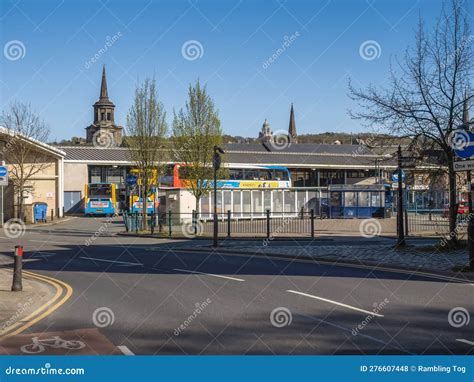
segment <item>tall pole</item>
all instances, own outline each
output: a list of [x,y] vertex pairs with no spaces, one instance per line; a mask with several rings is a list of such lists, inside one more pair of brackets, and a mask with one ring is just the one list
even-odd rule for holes
[[468,170],[466,176],[467,174],[467,183],[468,193],[467,197],[468,201],[468,210],[469,214],[472,214],[473,211],[471,187],[471,172],[472,171]]
[[[213,218],[213,247],[217,247],[218,245],[218,231],[217,210],[217,169],[215,165],[214,164],[213,171],[213,188],[214,192],[213,199],[213,204],[214,209]],[[215,155],[217,154],[216,152]]]
[[406,242],[405,241],[403,213],[404,213],[403,198],[403,192],[402,185],[403,187],[402,174],[402,157],[401,146],[399,145],[397,150],[398,162],[398,184],[397,215],[397,229],[398,235],[397,246],[405,246]]

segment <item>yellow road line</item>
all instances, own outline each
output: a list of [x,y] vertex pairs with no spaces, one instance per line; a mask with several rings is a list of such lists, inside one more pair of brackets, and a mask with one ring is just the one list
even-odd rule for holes
[[22,332],[38,322],[53,312],[65,303],[69,299],[73,292],[72,287],[66,283],[60,280],[46,276],[27,271],[23,271],[25,276],[37,279],[48,283],[56,288],[56,292],[53,298],[22,320],[27,322],[22,325],[20,321],[9,328],[7,333],[0,336],[1,339],[20,334]]

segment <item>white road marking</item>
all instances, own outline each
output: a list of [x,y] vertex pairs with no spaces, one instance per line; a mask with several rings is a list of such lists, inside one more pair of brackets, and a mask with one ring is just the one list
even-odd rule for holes
[[124,261],[109,260],[96,258],[88,257],[80,257],[78,258],[94,261],[113,263],[122,264],[133,266],[143,266],[143,264],[141,263],[123,262]]
[[369,311],[345,304],[332,300],[308,294],[305,293],[292,290],[287,290],[287,292],[300,295],[311,298],[323,301],[330,303],[350,309],[358,311],[379,317],[384,317],[384,315],[379,314],[372,311]]
[[135,355],[127,346],[123,345],[116,346],[123,354],[127,356],[131,356]]
[[469,345],[474,346],[474,342],[466,340],[467,339],[456,339],[456,341],[468,344]]
[[173,269],[176,271],[186,272],[189,273],[199,274],[216,277],[236,281],[242,282],[246,280],[243,279],[235,278],[233,277],[206,273],[195,271],[186,270],[182,269]]
[[34,242],[38,242],[48,244],[68,245],[76,245],[76,244],[69,242],[58,242],[52,241],[45,239],[47,240],[40,240],[30,239],[27,241]]

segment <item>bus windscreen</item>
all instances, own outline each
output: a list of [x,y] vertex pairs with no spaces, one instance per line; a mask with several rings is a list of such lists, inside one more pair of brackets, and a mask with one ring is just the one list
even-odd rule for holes
[[112,190],[111,184],[89,184],[88,190],[89,194],[88,196],[90,197],[94,197],[111,198],[112,194]]

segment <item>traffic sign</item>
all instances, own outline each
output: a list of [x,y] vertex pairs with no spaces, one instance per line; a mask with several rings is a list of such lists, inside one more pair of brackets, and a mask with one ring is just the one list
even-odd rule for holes
[[0,166],[0,186],[8,186],[8,170],[6,166]]
[[[393,173],[391,178],[392,180],[392,182],[398,182],[398,171],[397,171]],[[405,173],[402,169],[402,183],[405,179]]]
[[474,170],[474,160],[467,160],[465,161],[455,161],[454,164],[454,171],[465,171]]
[[127,174],[126,181],[127,185],[132,186],[136,184],[137,182],[137,177],[135,175],[129,174],[128,176]]
[[466,159],[474,156],[474,133],[464,130],[459,129],[454,131],[451,135],[450,140],[451,147],[453,148],[455,153],[458,157]]

